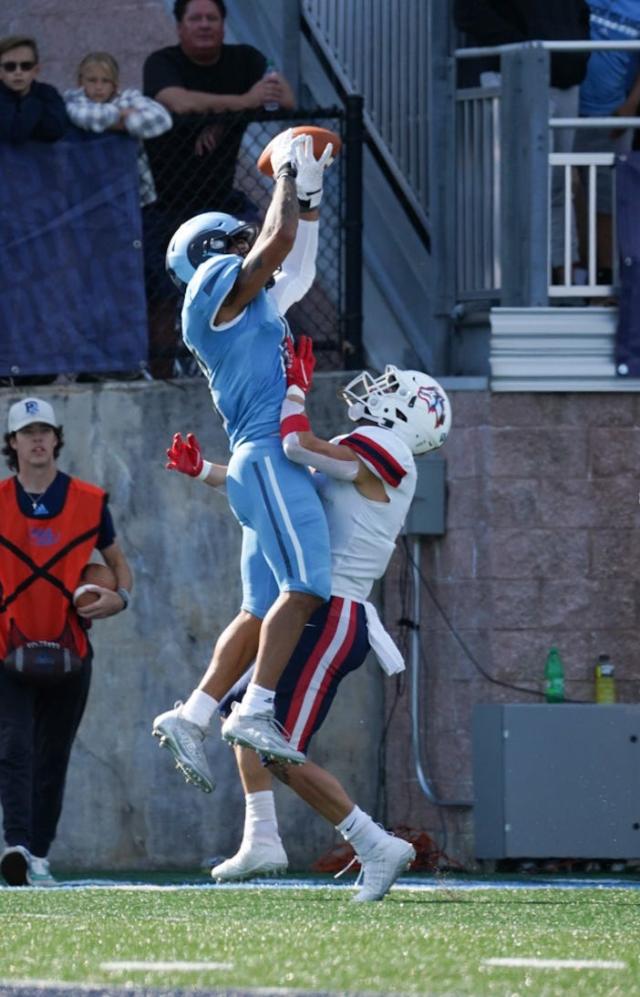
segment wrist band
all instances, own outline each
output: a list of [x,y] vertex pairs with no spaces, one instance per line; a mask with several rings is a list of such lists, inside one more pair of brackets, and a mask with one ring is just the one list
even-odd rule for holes
[[278,169],[275,179],[278,180],[283,177],[288,177],[295,179],[297,175],[297,168],[295,164],[291,162],[285,162]]
[[206,481],[207,478],[212,467],[212,463],[206,460],[203,460],[203,465],[200,471],[197,476],[198,480]]
[[116,591],[123,601],[123,611],[128,608],[130,601],[131,596],[129,592],[125,588],[121,587],[116,590]]
[[320,204],[322,197],[322,187],[318,191],[308,192],[306,198],[302,198],[298,196],[299,211],[306,212],[316,209]]
[[304,414],[295,414],[285,417],[280,424],[280,433],[282,440],[291,433],[298,432],[307,432],[311,429],[308,417]]

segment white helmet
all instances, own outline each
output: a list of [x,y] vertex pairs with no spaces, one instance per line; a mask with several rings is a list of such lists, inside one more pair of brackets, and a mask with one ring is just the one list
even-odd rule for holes
[[414,455],[422,454],[440,447],[446,441],[451,425],[451,406],[445,391],[437,381],[423,372],[411,370],[404,371],[387,364],[383,375],[375,378],[365,371],[352,380],[340,393],[349,406],[348,415],[353,420],[367,419],[394,432],[408,445]]
[[243,236],[252,245],[256,238],[258,230],[257,224],[240,220],[230,215],[220,212],[205,212],[190,219],[182,224],[171,238],[166,255],[166,269],[174,283],[183,291],[199,265],[212,256],[230,253],[233,239]]

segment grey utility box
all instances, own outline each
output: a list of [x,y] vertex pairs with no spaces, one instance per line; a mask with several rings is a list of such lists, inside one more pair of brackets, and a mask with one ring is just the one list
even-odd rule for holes
[[417,475],[416,491],[407,516],[403,531],[405,534],[435,536],[445,534],[446,460],[439,454],[433,453],[416,459]]
[[640,858],[640,706],[586,704],[492,705],[476,705],[473,718],[473,750],[475,855],[481,859],[557,857],[605,859]]

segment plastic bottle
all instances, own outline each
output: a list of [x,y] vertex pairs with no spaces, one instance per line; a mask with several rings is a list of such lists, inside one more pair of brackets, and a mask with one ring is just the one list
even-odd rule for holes
[[564,667],[559,653],[556,647],[551,647],[546,660],[544,672],[545,684],[545,695],[547,703],[556,703],[564,701],[565,686],[564,685]]
[[[279,102],[275,101],[267,101],[263,106],[264,110],[268,112],[273,112],[279,110],[280,106]],[[263,79],[273,74],[277,73],[277,69],[273,63],[270,60],[267,64]]]
[[595,670],[595,679],[596,703],[616,703],[615,674],[614,667],[608,655],[603,654],[598,657]]

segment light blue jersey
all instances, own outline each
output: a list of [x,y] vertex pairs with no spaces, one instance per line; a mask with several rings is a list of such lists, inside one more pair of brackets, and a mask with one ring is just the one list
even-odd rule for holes
[[262,290],[246,307],[237,319],[225,326],[215,327],[212,322],[236,280],[243,260],[237,255],[214,256],[199,267],[188,285],[182,312],[182,331],[184,342],[195,357],[208,380],[214,404],[222,418],[232,452],[243,443],[279,435],[280,408],[286,391],[282,345],[288,329],[285,319],[280,315],[268,292]]
[[182,312],[183,339],[207,377],[215,407],[221,415],[233,455],[228,466],[227,493],[230,506],[241,526],[243,533],[241,563],[243,595],[242,608],[262,619],[279,591],[300,591],[328,599],[330,594],[330,553],[326,518],[307,469],[291,463],[284,455],[279,434],[281,405],[286,391],[283,345],[289,327],[279,310],[298,298],[290,291],[288,300],[283,292],[261,290],[235,321],[219,328],[211,324],[236,280],[243,260],[234,254],[213,257],[200,265],[188,285]]

